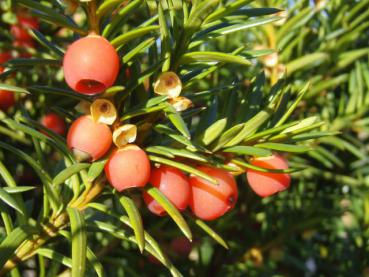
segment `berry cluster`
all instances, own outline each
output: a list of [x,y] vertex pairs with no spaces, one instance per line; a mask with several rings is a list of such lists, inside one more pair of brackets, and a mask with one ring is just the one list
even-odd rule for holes
[[[237,183],[231,173],[223,169],[205,165],[198,165],[197,169],[216,180],[217,186],[198,176],[187,176],[179,169],[166,165],[152,167],[146,152],[137,145],[133,144],[136,138],[137,128],[130,124],[120,126],[117,117],[117,112],[113,103],[107,99],[97,97],[90,107],[89,113],[80,117],[73,122],[67,134],[67,145],[73,152],[77,159],[92,162],[98,160],[108,154],[108,159],[105,165],[105,174],[110,184],[119,192],[129,189],[145,187],[148,183],[160,190],[179,211],[183,211],[189,206],[196,217],[205,220],[215,220],[233,208],[237,202],[238,194]],[[63,67],[66,82],[75,92],[94,96],[103,95],[103,92],[114,84],[120,70],[118,54],[112,45],[103,37],[96,35],[90,35],[78,40],[69,46],[64,58]],[[247,179],[252,189],[260,196],[266,197],[288,188],[290,181],[289,174],[264,172],[253,170],[247,170]],[[181,81],[175,73],[167,72],[162,74],[154,85],[155,93],[168,96],[172,105],[178,110],[183,110],[192,104],[187,99],[179,96],[181,89]],[[266,158],[255,158],[251,161],[252,165],[268,169],[287,169],[288,165],[285,159],[277,154]],[[149,210],[156,215],[162,216],[166,214],[165,209],[144,190],[143,198]],[[117,147],[111,150],[113,143]]]
[[[5,68],[1,65],[16,57],[25,58],[30,58],[31,56],[27,51],[27,50],[36,48],[36,44],[32,36],[29,32],[30,29],[38,30],[40,26],[39,22],[37,18],[33,17],[26,13],[19,13],[17,16],[17,23],[10,26],[10,31],[14,40],[13,41],[13,46],[18,50],[15,54],[13,51],[7,51],[0,54],[0,74],[4,72]],[[48,113],[41,118],[41,124],[47,128],[60,135],[64,135],[66,128],[64,120],[60,116],[55,113]],[[15,105],[16,101],[16,97],[12,91],[0,90],[0,110],[4,111],[8,110]]]
[[[93,162],[103,157],[110,151],[108,160],[105,166],[105,174],[110,184],[119,192],[133,188],[143,188],[149,183],[160,190],[178,210],[183,211],[189,206],[196,216],[204,220],[213,220],[223,215],[234,207],[238,197],[238,191],[236,182],[232,174],[225,170],[205,165],[198,165],[198,170],[214,178],[219,184],[215,185],[198,176],[186,176],[183,172],[176,168],[164,165],[152,168],[146,152],[137,145],[133,144],[137,134],[137,129],[135,125],[128,124],[120,126],[116,119],[117,113],[114,104],[105,98],[97,98],[90,107],[89,114],[83,115],[74,121],[70,127],[67,136],[67,145],[73,152],[78,160]],[[63,61],[63,69],[66,82],[75,92],[93,96],[101,95],[114,84],[120,70],[119,57],[116,51],[109,41],[101,36],[91,34],[72,43],[68,48]],[[290,184],[290,175],[285,173],[278,173],[264,172],[252,169],[246,169],[247,180],[252,190],[261,197],[266,197],[287,189]],[[184,110],[193,104],[187,99],[179,96],[181,91],[181,81],[175,73],[167,72],[162,74],[154,85],[155,93],[168,96],[170,104],[178,111]],[[37,19],[23,15],[18,17],[18,24],[12,26],[11,31],[18,45],[34,44],[32,37],[28,32],[27,28],[37,29],[39,25]],[[275,170],[283,170],[288,169],[287,161],[281,156],[275,154],[269,157],[252,159],[251,164],[256,167]],[[66,127],[63,119],[55,113],[48,113],[41,120],[42,125],[60,135],[64,135]],[[149,210],[155,214],[160,215],[166,215],[165,209],[144,191],[143,198]],[[0,109],[6,110],[15,104],[14,93],[6,91],[0,91]],[[12,58],[11,51],[0,54],[0,62],[3,63]],[[115,143],[116,149],[110,150]]]
[[[21,13],[17,15],[17,23],[10,27],[10,31],[13,37],[13,46],[18,50],[17,55],[23,58],[28,58],[31,56],[24,50],[29,49],[35,49],[35,43],[33,38],[28,31],[30,28],[39,30],[39,23],[38,19],[29,15],[25,13]],[[10,91],[4,90],[0,90],[0,110],[6,111],[15,105],[16,99],[14,93]],[[8,51],[0,53],[0,74],[4,72],[5,68],[2,65],[7,62],[12,58],[16,57],[12,51]]]

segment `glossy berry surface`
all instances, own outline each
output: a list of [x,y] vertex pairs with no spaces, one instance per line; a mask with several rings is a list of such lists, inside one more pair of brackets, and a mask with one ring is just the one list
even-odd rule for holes
[[[155,187],[159,189],[177,209],[181,211],[185,209],[188,205],[190,198],[190,194],[191,192],[189,184],[188,178],[183,172],[178,169],[168,166],[162,165],[158,168],[152,169],[150,178],[149,182]],[[149,210],[153,213],[157,215],[165,215],[166,213],[163,207],[147,193],[143,192],[144,200]]]
[[80,117],[72,123],[67,135],[67,144],[69,148],[73,150],[79,160],[85,160],[94,161],[104,156],[109,149],[112,143],[112,134],[109,127],[104,124],[94,122],[90,116],[85,115]]
[[4,90],[0,90],[0,110],[5,111],[6,111],[10,108],[15,105],[15,96],[13,92]]
[[198,176],[190,176],[190,184],[192,191],[190,206],[194,214],[199,218],[205,220],[213,220],[219,218],[234,207],[237,201],[238,195],[238,191],[236,182],[233,176],[228,172],[222,169],[204,166],[200,166],[198,169],[217,180],[218,185],[212,183]]
[[11,26],[11,33],[14,39],[22,41],[33,40],[33,37],[29,34],[27,29],[31,29],[30,28],[38,30],[39,28],[39,23],[38,19],[30,16],[26,16],[21,15],[17,16],[18,23],[14,25]]
[[76,41],[69,46],[64,56],[63,65],[65,80],[71,89],[82,94],[92,95],[101,93],[113,85],[119,72],[119,58],[117,53],[113,46],[103,37],[95,35],[90,35]]
[[[290,186],[291,178],[289,174],[281,173],[276,173],[262,172],[250,169],[248,169],[246,173],[247,179],[250,186],[254,192],[258,195],[262,197],[267,197],[274,194],[287,189]],[[280,170],[289,168],[287,161],[284,157],[275,154],[269,157],[260,158],[256,158],[251,161],[251,164],[260,167],[268,169]]]
[[119,192],[131,188],[140,187],[144,187],[148,183],[150,176],[151,169],[149,160],[146,153],[139,147],[135,145],[130,144],[126,146],[118,149],[113,152],[105,166],[105,173],[108,180],[111,185]]
[[58,115],[54,113],[49,113],[44,116],[43,116],[41,120],[41,124],[47,128],[60,135],[64,135],[66,127],[64,119],[62,118]]

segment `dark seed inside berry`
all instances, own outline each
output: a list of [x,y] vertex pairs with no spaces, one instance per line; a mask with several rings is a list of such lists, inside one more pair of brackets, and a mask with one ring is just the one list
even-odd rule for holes
[[106,113],[109,112],[110,108],[110,106],[106,103],[105,103],[100,106],[100,110],[102,113]]
[[170,87],[174,85],[175,84],[175,80],[172,78],[168,78],[165,82],[166,86]]

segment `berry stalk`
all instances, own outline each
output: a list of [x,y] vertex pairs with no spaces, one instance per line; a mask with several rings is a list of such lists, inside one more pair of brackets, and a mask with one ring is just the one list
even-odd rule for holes
[[90,33],[98,35],[100,33],[99,26],[99,19],[96,14],[96,10],[97,8],[96,4],[96,0],[91,0],[93,1],[88,2],[88,13],[89,25],[90,30],[89,31]]

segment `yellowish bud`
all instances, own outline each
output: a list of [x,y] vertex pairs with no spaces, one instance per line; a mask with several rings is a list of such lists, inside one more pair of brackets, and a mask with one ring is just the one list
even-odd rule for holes
[[112,125],[115,121],[117,117],[117,112],[115,107],[113,103],[108,100],[104,99],[97,99],[91,104],[90,108],[90,112],[92,117],[95,122],[104,123],[102,124]]
[[113,141],[115,145],[119,148],[120,148],[135,141],[137,136],[137,129],[136,125],[131,124],[127,124],[121,126],[114,130],[113,135]]
[[280,26],[284,25],[287,20],[288,16],[288,12],[284,10],[285,11],[281,11],[275,14],[275,16],[277,16],[281,17],[281,19],[273,22],[274,25],[276,26]]
[[319,10],[324,9],[327,4],[328,1],[326,0],[315,0],[314,3],[315,1],[316,9]]
[[177,97],[175,98],[169,99],[169,101],[168,102],[174,107],[177,112],[180,112],[186,110],[191,107],[193,106],[193,105],[192,101],[185,97]]
[[251,261],[254,265],[254,266],[258,267],[262,266],[264,258],[263,259],[263,255],[260,249],[256,247],[252,247],[244,256],[244,259],[247,261]]
[[[279,56],[277,52],[275,52],[273,53],[268,55],[260,56],[260,59],[266,67],[272,67],[270,68],[277,66],[279,61]],[[264,50],[269,48],[266,46],[260,45],[256,45],[254,48],[254,50]]]
[[274,67],[278,65],[279,58],[278,53],[273,53],[262,57],[262,60],[266,67]]
[[180,79],[176,73],[172,72],[164,72],[166,73],[162,73],[154,84],[154,91],[156,94],[163,95],[167,96],[171,98],[175,98],[179,96],[181,92],[182,88],[182,83]]

